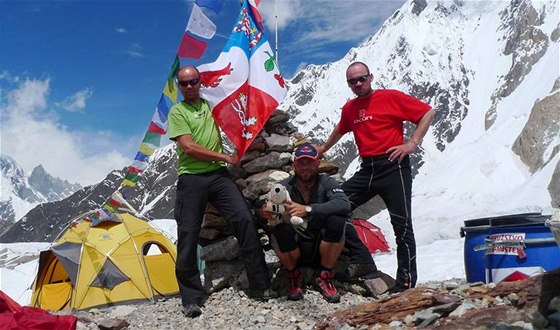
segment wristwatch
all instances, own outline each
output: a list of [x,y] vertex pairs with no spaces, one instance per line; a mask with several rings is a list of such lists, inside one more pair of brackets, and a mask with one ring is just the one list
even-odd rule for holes
[[309,215],[312,211],[312,207],[310,205],[306,205],[305,208],[305,210]]

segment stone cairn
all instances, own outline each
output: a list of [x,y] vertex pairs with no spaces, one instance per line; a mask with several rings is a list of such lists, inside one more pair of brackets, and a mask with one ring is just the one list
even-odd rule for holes
[[[250,205],[255,211],[257,202],[267,194],[273,184],[283,180],[293,175],[292,162],[292,153],[296,145],[309,142],[289,121],[289,116],[281,110],[276,110],[272,115],[259,135],[254,141],[241,160],[241,166],[228,168],[232,176]],[[244,290],[248,288],[247,277],[241,260],[239,256],[239,248],[231,227],[212,205],[208,203],[199,237],[199,242],[202,247],[200,251],[200,259],[204,261],[204,286],[208,294],[228,287],[232,287],[238,290]],[[274,290],[282,294],[286,292],[287,284],[284,276],[280,274],[283,270],[274,252],[268,243],[270,227],[255,216],[259,230],[261,242],[263,246]],[[319,171],[334,176],[338,181],[342,180],[338,174],[338,167],[332,163],[322,159]],[[364,295],[369,295],[367,288],[362,285],[337,283],[345,290]],[[335,270],[339,269],[343,270],[348,264],[349,260],[347,256],[342,255]],[[312,269],[302,269],[308,282],[312,277]]]

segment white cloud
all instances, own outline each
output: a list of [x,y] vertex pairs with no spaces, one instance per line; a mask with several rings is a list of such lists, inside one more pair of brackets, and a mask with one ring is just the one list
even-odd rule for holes
[[124,50],[125,54],[129,55],[130,57],[141,58],[145,57],[145,53],[144,55],[143,53],[131,50]]
[[86,88],[77,92],[73,95],[67,97],[61,102],[55,104],[66,110],[72,112],[81,112],[85,109],[86,105],[86,101],[92,96],[93,92],[93,88]]
[[[278,28],[281,29],[285,28],[292,22],[305,15],[303,4],[302,6],[303,1],[299,0],[282,0],[277,2],[270,0],[272,1],[264,1],[258,6],[265,25],[265,29],[269,31],[274,31],[276,22],[276,15],[278,18]],[[270,32],[266,33],[270,35]]]
[[117,28],[116,27],[115,32],[122,34],[124,34],[128,33],[128,30],[124,28]]
[[306,68],[306,67],[310,64],[306,62],[303,62],[299,63],[295,70],[294,71],[294,72],[298,72]]
[[140,44],[136,43],[132,43],[128,49],[124,50],[125,54],[129,55],[131,57],[142,58],[146,56],[142,51],[143,51],[143,47]]
[[10,76],[8,71],[4,70],[5,71],[0,72],[0,80],[7,79],[9,79]]
[[131,145],[132,141],[125,141],[116,147],[114,141],[123,141],[122,137],[111,132],[101,131],[83,132],[75,131],[61,124],[58,115],[49,109],[50,78],[42,79],[21,78],[12,80],[17,82],[16,86],[5,91],[6,97],[2,99],[2,109],[1,152],[12,157],[27,171],[31,171],[35,166],[42,164],[46,171],[52,175],[73,182],[78,182],[83,185],[87,185],[99,182],[111,171],[115,169],[121,169],[125,166],[130,164],[131,158],[123,156],[115,147],[123,148],[123,143]]
[[[401,7],[405,0],[351,0],[347,1],[333,0],[278,0],[278,23],[280,39],[289,44],[285,49],[298,49],[305,45],[305,50],[322,49],[326,45],[343,41],[360,42],[375,32],[386,19],[397,9]],[[275,1],[263,2],[260,6],[260,10],[268,30],[274,32],[275,22]],[[299,32],[291,35],[289,41],[283,35],[291,24],[299,24],[301,28]]]

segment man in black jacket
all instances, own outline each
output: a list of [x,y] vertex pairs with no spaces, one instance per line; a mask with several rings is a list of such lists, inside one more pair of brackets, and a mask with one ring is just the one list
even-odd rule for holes
[[[284,222],[277,225],[272,229],[272,245],[282,264],[286,268],[289,281],[288,298],[292,300],[302,299],[303,295],[302,288],[303,284],[302,275],[298,268],[300,264],[309,265],[317,268],[317,273],[313,283],[328,302],[335,303],[340,301],[340,296],[332,281],[334,276],[333,269],[338,258],[344,246],[345,229],[350,209],[349,200],[334,179],[324,174],[318,174],[319,156],[314,146],[310,144],[302,144],[295,149],[293,165],[296,176],[281,183],[287,188],[292,200],[284,205],[289,216],[297,216],[305,219],[304,226],[294,226],[288,222]],[[271,212],[267,212],[263,206],[260,211],[260,217],[267,219],[274,219],[275,215]],[[318,257],[315,252],[318,248]]]

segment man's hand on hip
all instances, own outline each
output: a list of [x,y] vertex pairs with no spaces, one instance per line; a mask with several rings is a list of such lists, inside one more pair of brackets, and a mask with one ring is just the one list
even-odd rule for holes
[[389,161],[394,162],[392,161],[398,160],[399,163],[408,155],[415,151],[417,145],[413,142],[410,139],[409,141],[403,144],[389,148],[386,153],[390,154],[389,155]]

